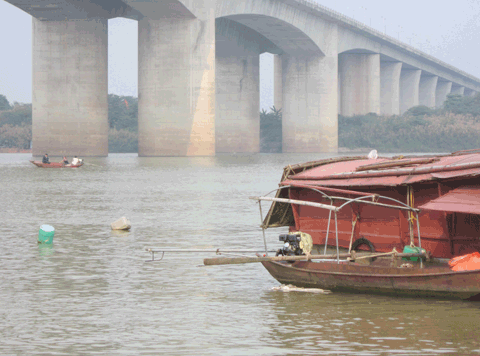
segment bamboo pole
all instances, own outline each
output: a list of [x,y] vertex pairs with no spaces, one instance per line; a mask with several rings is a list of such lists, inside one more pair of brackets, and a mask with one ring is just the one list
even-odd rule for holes
[[404,166],[414,164],[426,164],[439,161],[439,159],[437,158],[433,158],[419,159],[411,158],[407,160],[397,161],[390,161],[379,163],[361,166],[357,167],[356,170],[357,172],[362,171],[373,170],[387,168]]
[[[337,259],[337,255],[309,255],[311,256],[303,255],[297,256],[291,256],[251,257],[225,258],[226,257],[214,258],[204,258],[204,265],[214,265],[237,264],[254,263],[258,262],[279,261],[296,261],[316,259]],[[340,257],[345,258],[350,257],[352,254],[341,254]]]
[[389,257],[393,255],[393,256],[398,257],[426,257],[426,253],[399,253],[395,251],[391,251],[393,252],[364,255],[359,257],[354,258],[353,260],[367,259],[370,258]]
[[297,200],[280,198],[264,197],[250,197],[249,199],[260,201],[262,200],[267,201],[286,203],[294,204],[299,205],[305,206],[309,206],[321,208],[334,211],[337,210],[337,207],[329,205],[318,203],[306,201]]
[[251,263],[264,262],[298,261],[304,261],[318,259],[326,259],[337,260],[337,258],[349,258],[353,262],[356,260],[371,258],[388,257],[394,255],[397,257],[426,257],[426,254],[404,253],[389,252],[387,253],[383,253],[367,255],[359,257],[354,257],[354,255],[347,253],[336,255],[314,255],[306,256],[308,255],[292,256],[258,257],[246,257],[230,258],[226,257],[214,258],[204,258],[204,265],[208,266],[213,265],[243,264]]
[[[261,249],[256,249],[258,250],[250,249],[219,249],[221,248],[213,249],[178,249],[170,248],[158,249],[146,248],[145,251],[153,253],[165,252],[184,253],[215,253],[219,254],[226,253],[266,253]],[[268,250],[267,252],[271,253],[275,253],[277,250]]]

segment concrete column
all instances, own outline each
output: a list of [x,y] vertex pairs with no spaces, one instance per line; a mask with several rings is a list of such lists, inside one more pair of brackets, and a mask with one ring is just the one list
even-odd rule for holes
[[215,27],[214,10],[206,10],[203,18],[181,17],[150,19],[146,17],[139,21],[138,59],[139,63],[139,110],[138,114],[139,126],[139,156],[207,156],[215,154]]
[[282,71],[282,60],[281,56],[277,55],[274,55],[274,105],[276,109],[280,109],[283,108],[283,104],[282,100],[283,96],[283,92]]
[[107,20],[98,19],[67,21],[42,21],[32,18],[33,50],[32,142],[32,155],[37,156],[47,153],[51,156],[108,156],[108,41]]
[[454,94],[463,96],[465,91],[465,87],[463,86],[453,86],[452,84],[451,94]]
[[476,92],[474,90],[467,88],[465,88],[464,95],[468,97],[472,97],[476,95]]
[[337,68],[338,55],[305,59],[283,54],[282,58],[283,88],[282,128],[283,144],[282,149],[283,153],[318,152],[337,152],[338,146],[338,126],[337,117],[338,113],[337,96],[337,83],[338,77]]
[[443,107],[443,105],[447,98],[447,95],[450,94],[452,87],[452,82],[444,81],[439,81],[437,82],[436,95],[436,107],[439,108]]
[[423,105],[431,108],[435,108],[436,104],[436,89],[438,80],[438,76],[424,76],[422,75],[420,79],[419,90],[419,105]]
[[245,33],[236,30],[235,26],[231,26],[226,34],[221,30],[217,30],[216,37],[216,138],[216,153],[248,153],[255,153],[260,151],[260,119],[259,60],[260,50],[259,43],[243,40]]
[[401,62],[381,62],[381,115],[400,115],[400,76],[401,72],[402,64]]
[[412,107],[419,105],[419,87],[421,74],[422,70],[410,69],[402,69],[400,79],[400,110],[401,114],[402,114]]
[[340,55],[338,64],[339,68],[339,75],[341,103],[340,113],[344,116],[363,115],[371,112],[380,114],[380,88],[381,84],[380,77],[380,54],[366,54],[346,53]]

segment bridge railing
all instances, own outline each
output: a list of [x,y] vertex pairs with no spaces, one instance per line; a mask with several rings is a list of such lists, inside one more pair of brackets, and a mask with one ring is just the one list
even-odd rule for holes
[[456,74],[461,75],[479,84],[480,79],[451,65],[444,62],[395,38],[373,28],[357,20],[351,18],[332,9],[318,3],[314,0],[293,0],[297,3],[304,3],[304,5],[320,12],[334,19],[338,20],[351,26],[381,39],[397,46],[410,53],[428,60],[454,72]]

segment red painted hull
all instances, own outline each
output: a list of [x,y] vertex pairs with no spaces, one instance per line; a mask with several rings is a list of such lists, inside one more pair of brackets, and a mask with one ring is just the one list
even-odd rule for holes
[[376,294],[394,296],[451,299],[474,300],[480,300],[480,270],[453,272],[447,266],[419,268],[399,268],[361,265],[349,262],[322,262],[298,261],[293,263],[283,262],[261,262],[273,277],[281,283],[310,288],[319,288],[337,292],[368,294]]
[[62,163],[58,162],[54,162],[47,164],[43,163],[40,161],[35,161],[31,160],[30,162],[36,166],[38,167],[45,168],[77,168],[82,166],[83,164],[83,162],[80,163],[76,165],[66,165]]

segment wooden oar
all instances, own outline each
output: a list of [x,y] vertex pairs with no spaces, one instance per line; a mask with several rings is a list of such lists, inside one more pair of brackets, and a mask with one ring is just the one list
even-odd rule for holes
[[[308,256],[304,255],[296,256],[291,256],[251,257],[242,257],[232,258],[228,257],[212,258],[204,258],[204,265],[215,265],[236,264],[240,264],[260,262],[271,261],[295,261],[311,259],[336,259],[338,255],[312,255]],[[342,258],[346,258],[351,256],[351,254],[340,254],[339,257]]]
[[[258,262],[277,261],[297,261],[319,259],[337,259],[337,255],[335,254],[333,255],[312,255],[308,256],[304,255],[297,256],[253,257],[236,257],[234,258],[230,257],[208,258],[204,258],[204,265],[215,265],[238,264],[254,263]],[[390,253],[375,254],[371,255],[367,255],[360,257],[352,258],[352,254],[347,253],[339,254],[339,258],[351,258],[353,261],[366,258],[383,257],[388,257],[395,253],[390,252]],[[425,257],[425,254],[407,253],[396,253],[395,256],[398,257]]]

